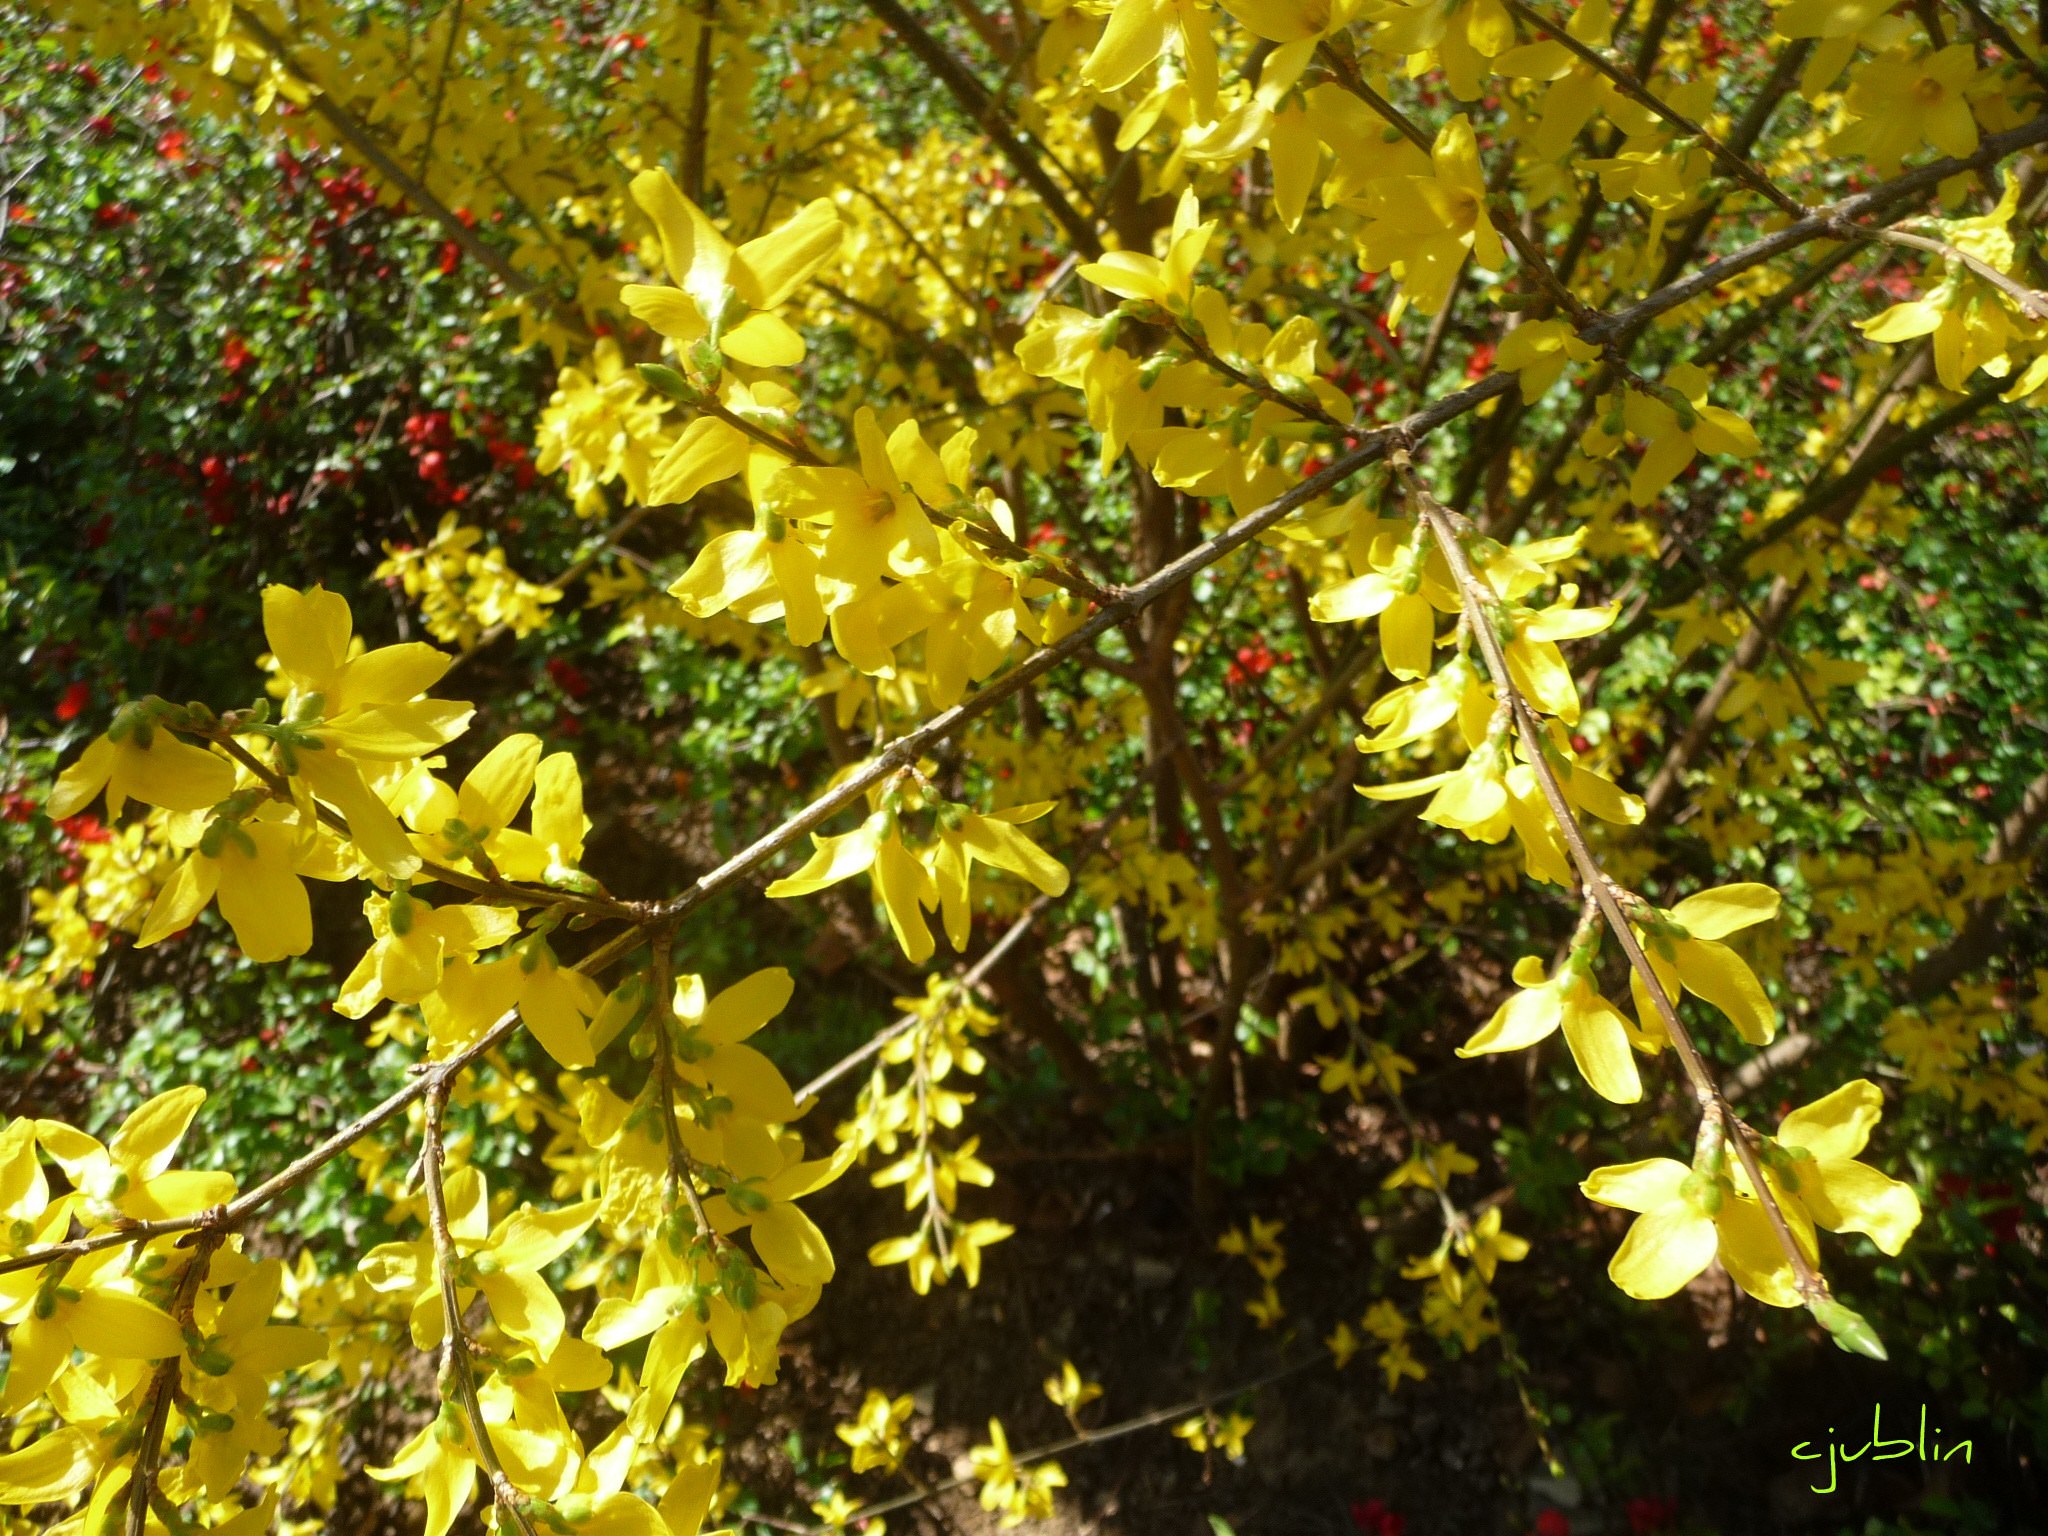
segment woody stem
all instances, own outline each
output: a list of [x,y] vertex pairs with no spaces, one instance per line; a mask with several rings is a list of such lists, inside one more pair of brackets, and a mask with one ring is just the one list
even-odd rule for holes
[[[1730,1128],[1741,1125],[1637,939],[1622,906],[1616,885],[1601,868],[1548,757],[1539,717],[1511,680],[1504,646],[1488,615],[1499,607],[1499,598],[1472,567],[1447,510],[1416,479],[1407,449],[1395,448],[1388,461],[1449,566],[1496,689],[1511,711],[1528,761],[1575,864],[1583,890],[1593,898],[1652,1003],[1700,1105],[1702,1115]],[[1729,1139],[1793,1271],[1800,1294],[1810,1302],[1828,1299],[1827,1285],[1799,1245],[1748,1138],[1740,1133]]]

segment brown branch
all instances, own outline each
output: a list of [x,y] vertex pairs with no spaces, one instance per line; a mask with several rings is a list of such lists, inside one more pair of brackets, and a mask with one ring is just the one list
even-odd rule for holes
[[894,741],[820,797],[653,911],[658,918],[677,918],[693,910],[817,827],[975,719],[1094,644],[1112,629],[1118,628],[1297,509],[1327,493],[1361,469],[1381,459],[1398,434],[1417,436],[1433,430],[1513,388],[1513,375],[1495,374],[1426,408],[1400,423],[1368,433],[1358,448],[1133,585],[1061,641],[1031,654],[1007,674]]
[[1054,180],[987,87],[964,65],[955,59],[898,0],[865,0],[868,9],[894,32],[950,94],[1039,197],[1079,251],[1091,258],[1101,256],[1102,246],[1093,221],[1082,215]]
[[[218,1225],[224,1230],[234,1227],[302,1183],[365,1136],[404,1112],[437,1082],[453,1077],[503,1042],[519,1028],[520,1016],[515,1008],[508,1011],[470,1045],[415,1075],[406,1085],[258,1185],[216,1210],[187,1216],[124,1223],[109,1230],[33,1249],[0,1259],[0,1274],[71,1260],[112,1247],[146,1242],[160,1236]],[[645,941],[637,927],[615,937],[571,968],[594,976]]]
[[[132,1474],[124,1531],[126,1536],[146,1536],[149,1514],[156,1489],[170,1413],[184,1362],[183,1349],[156,1365],[149,1389],[149,1411]],[[226,1239],[228,1225],[222,1208],[218,1207],[200,1216],[201,1227],[195,1239],[187,1239],[192,1249],[173,1301],[172,1316],[183,1331],[192,1328],[195,1303],[213,1254]]]
[[684,194],[694,203],[701,205],[705,201],[706,189],[710,97],[713,67],[713,45],[717,0],[700,0],[695,10],[698,27],[693,55],[691,90],[681,165]]
[[1470,564],[1449,513],[1415,479],[1406,449],[1396,448],[1389,460],[1452,572],[1472,634],[1476,636],[1497,695],[1511,711],[1528,762],[1568,848],[1585,893],[1596,903],[1657,1013],[1710,1128],[1719,1127],[1727,1135],[1792,1269],[1799,1291],[1809,1304],[1829,1299],[1828,1287],[1796,1240],[1768,1182],[1746,1129],[1730,1106],[1637,939],[1621,903],[1621,890],[1601,868],[1549,759],[1539,716],[1513,683],[1503,643],[1492,619],[1501,602]]
[[1502,0],[1507,9],[1545,37],[1551,39],[1613,83],[1627,97],[1669,123],[1685,137],[1697,140],[1731,173],[1795,220],[1805,218],[1810,211],[1798,200],[1777,187],[1742,154],[1736,152],[1701,125],[1668,105],[1645,87],[1632,71],[1610,60],[1569,33],[1567,29],[1535,12],[1522,0]]
[[442,1125],[450,1084],[448,1076],[436,1074],[426,1094],[421,1168],[442,1305],[444,1333],[441,1350],[441,1372],[443,1392],[452,1378],[496,1504],[515,1524],[523,1536],[538,1536],[527,1508],[527,1499],[515,1488],[504,1469],[493,1444],[478,1395],[471,1344],[465,1329],[457,1276],[460,1260],[449,1225],[444,1186],[445,1157]]

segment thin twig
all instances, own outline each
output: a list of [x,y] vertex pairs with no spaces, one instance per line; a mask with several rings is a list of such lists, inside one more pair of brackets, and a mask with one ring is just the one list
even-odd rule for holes
[[1585,892],[1595,901],[1650,1000],[1699,1103],[1703,1119],[1725,1131],[1791,1267],[1801,1295],[1809,1302],[1828,1299],[1828,1289],[1794,1236],[1749,1139],[1637,939],[1621,903],[1619,888],[1602,870],[1549,759],[1540,719],[1513,682],[1502,641],[1492,621],[1501,601],[1470,564],[1449,512],[1417,481],[1406,449],[1396,449],[1389,460],[1449,566],[1497,693],[1512,713],[1526,758],[1570,852]]
[[527,1501],[508,1478],[491,1439],[478,1394],[470,1341],[466,1334],[458,1285],[459,1256],[450,1227],[444,1188],[445,1156],[443,1136],[443,1116],[451,1083],[446,1075],[436,1075],[426,1094],[421,1169],[442,1304],[444,1335],[441,1348],[442,1391],[453,1382],[496,1505],[509,1516],[524,1536],[538,1536],[527,1509]]

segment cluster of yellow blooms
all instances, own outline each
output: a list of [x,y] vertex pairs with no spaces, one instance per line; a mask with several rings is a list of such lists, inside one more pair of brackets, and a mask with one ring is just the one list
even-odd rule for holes
[[28,891],[29,917],[44,947],[34,963],[0,976],[0,1015],[11,1015],[22,1035],[35,1034],[68,987],[91,984],[102,956],[120,936],[135,934],[165,872],[168,852],[163,839],[163,815],[156,813],[113,829],[94,823],[69,836],[79,865],[76,877],[54,890],[36,886]]
[[[1584,896],[1586,919],[1555,964],[1531,954],[1464,1056],[1526,1049],[1557,1034],[1592,1091],[1619,1105],[1645,1098],[1641,1067],[1669,1052],[1700,1069],[1675,1007],[1689,994],[1753,1047],[1773,1040],[1778,1010],[1733,936],[1778,916],[1777,888],[1743,879],[1650,901],[1655,872],[1584,819],[1635,827],[1652,807],[1616,782],[1615,723],[1585,713],[1561,644],[1611,632],[1621,609],[1579,604],[1589,555],[1663,547],[1644,510],[1703,459],[1723,470],[1762,449],[1698,359],[1639,375],[1624,345],[1657,319],[1699,319],[1717,285],[1671,281],[1733,179],[1783,219],[1718,289],[1764,300],[1789,282],[1761,265],[1889,203],[1809,212],[1727,144],[1717,61],[1676,42],[1634,80],[1607,57],[1624,13],[1590,0],[1555,27],[1517,0],[1033,0],[1015,126],[988,102],[989,143],[891,142],[832,75],[882,45],[879,19],[821,41],[779,0],[746,17],[792,64],[772,170],[746,135],[764,57],[722,7],[675,7],[644,35],[590,39],[589,90],[553,88],[518,23],[492,6],[445,6],[416,26],[379,25],[336,3],[64,1],[98,48],[152,56],[205,107],[253,110],[356,157],[491,266],[523,331],[560,364],[538,447],[579,515],[690,504],[718,523],[661,599],[635,573],[597,575],[592,596],[655,624],[664,606],[817,661],[806,689],[842,728],[946,725],[979,683],[1110,631],[1143,640],[1138,589],[1110,588],[1032,532],[1022,484],[1092,442],[1101,474],[1129,460],[1167,538],[1140,573],[1146,603],[1195,573],[1173,563],[1254,543],[1263,578],[1299,581],[1303,611],[1375,653],[1397,685],[1365,702],[1359,747],[1402,775],[1361,787],[1485,848],[1487,890],[1522,876]],[[340,1278],[245,1253],[231,1174],[172,1166],[203,1095],[180,1087],[149,1101],[106,1143],[42,1118],[0,1130],[0,1321],[12,1328],[0,1504],[82,1503],[59,1529],[93,1534],[125,1499],[142,1530],[154,1498],[240,1536],[333,1498],[334,1426],[268,1417],[285,1373],[386,1363],[350,1329],[387,1323],[440,1357],[441,1410],[377,1474],[426,1502],[428,1536],[444,1536],[484,1479],[502,1524],[692,1536],[722,1500],[718,1457],[672,1423],[684,1374],[714,1354],[729,1385],[773,1381],[780,1339],[835,1273],[829,1244],[798,1203],[876,1148],[920,1226],[871,1250],[923,1290],[978,1266],[1007,1226],[956,1217],[957,1186],[991,1179],[960,1119],[993,1017],[937,978],[881,1055],[833,1156],[805,1158],[796,1095],[752,1039],[793,997],[789,974],[671,975],[673,924],[611,896],[583,866],[586,823],[576,762],[521,734],[496,743],[457,784],[440,775],[471,708],[431,696],[450,659],[424,643],[362,650],[338,596],[270,587],[263,596],[279,701],[223,714],[144,699],[65,771],[49,812],[151,807],[89,860],[81,890],[38,900],[49,957],[0,996],[31,1022],[56,983],[89,967],[104,923],[159,944],[214,906],[252,960],[305,954],[314,937],[305,880],[364,881],[369,942],[336,1009],[428,1054],[402,1105],[418,1122],[417,1190],[373,1143],[349,1146],[405,1231]],[[1630,1296],[1668,1297],[1718,1258],[1745,1292],[1857,1332],[1819,1282],[1816,1229],[1861,1233],[1896,1254],[1920,1218],[1914,1192],[1861,1161],[1882,1097],[1860,1078],[1787,1115],[1768,1137],[1705,1115],[1694,1153],[1593,1170],[1583,1192],[1635,1217],[1609,1271]],[[788,899],[861,875],[909,962],[969,943],[977,863],[1058,896],[1069,872],[1025,831],[1098,755],[1019,750],[1013,804],[979,809],[922,753],[859,780],[864,813],[767,892]],[[1771,18],[1821,124],[1802,153],[1851,156],[1881,177],[1924,148],[1955,156],[2032,122],[2030,56],[1991,62],[1882,0],[1789,0]],[[1352,932],[1413,932],[1389,892],[1349,882],[1327,903],[1245,902],[1134,819],[1112,825],[1077,883],[1102,907],[1134,906],[1196,966],[1263,939],[1300,1010],[1351,1036],[1321,1067],[1326,1092],[1399,1091],[1413,1062],[1359,1032],[1370,1002],[1328,970]],[[1933,380],[1903,387],[1902,420],[1926,421],[1983,373],[2012,401],[2048,391],[2048,311],[2025,284],[2019,178],[1989,211],[1855,232],[1932,256],[1917,292],[1862,325],[1875,347],[1930,346]],[[1443,414],[1373,438],[1394,478],[1333,502],[1369,428],[1321,324],[1282,302],[1352,263],[1390,285],[1386,339],[1408,311],[1435,319],[1473,284],[1517,319]],[[1409,451],[1425,430],[1467,410],[1500,424],[1568,383],[1590,399],[1549,477],[1576,494],[1566,534],[1491,537],[1436,503]],[[539,629],[562,598],[456,519],[384,564],[444,643]],[[1977,1097],[2042,1140],[2048,1087],[1981,1061],[1984,996],[1894,1018],[1887,1038],[1919,1089]],[[1489,1282],[1527,1250],[1491,1206],[1410,1265],[1426,1330],[1469,1349],[1498,1329]],[[450,1102],[547,1132],[551,1207],[496,1197],[443,1118]],[[1793,539],[1765,538],[1743,569],[1815,602],[1839,543],[1904,514],[1879,486]],[[1059,1466],[1013,1453],[999,1421],[972,1454],[983,1502],[1008,1525],[1050,1514]],[[1968,897],[1964,851],[1945,890],[1844,879],[1836,929],[1872,935],[1916,908],[1951,925]],[[1636,211],[1633,236],[1560,276],[1527,229],[1568,218],[1583,188]],[[811,415],[808,329],[828,317],[884,356],[838,419]],[[1776,727],[1853,672],[1806,668],[1732,689],[1719,718]],[[1050,174],[1024,196],[996,143],[1017,131],[1061,168],[1099,163],[1103,221],[1084,226]],[[1895,386],[1863,363],[1805,449],[1823,471]],[[875,1393],[846,1441],[860,1470],[901,1465],[908,1409]],[[1138,689],[1077,713],[1078,735],[1154,731],[1160,761],[1185,747]],[[1280,1320],[1278,1224],[1255,1224],[1235,1245],[1261,1278],[1252,1316]],[[1389,1388],[1422,1375],[1398,1307],[1364,1313]],[[1745,633],[1716,598],[1666,608],[1683,654]],[[1699,836],[1722,857],[1756,841],[1739,796],[1704,793]],[[1387,1184],[1440,1193],[1472,1160],[1421,1142]],[[1386,93],[1433,73],[1456,103],[1432,133],[1401,117]],[[523,1084],[497,1051],[516,1023],[559,1070],[555,1085]],[[1240,1455],[1251,1421],[1235,1413],[1181,1424],[1190,1445]],[[560,1396],[602,1391],[618,1425],[586,1447]],[[681,181],[633,147],[659,120],[682,125]],[[1628,1010],[1599,973],[1600,919],[1630,963]],[[607,924],[621,937],[567,965],[558,938]],[[1288,871],[1268,850],[1231,877],[1248,891]],[[1477,891],[1461,877],[1429,897],[1451,919]],[[568,1333],[562,1289],[592,1293],[581,1336]],[[1504,463],[1518,492],[1545,473],[1519,448]],[[1252,833],[1300,826],[1305,809],[1268,807]],[[1955,211],[1972,178],[1950,165],[1938,190]],[[1597,159],[1577,150],[1596,118],[1612,129]],[[1329,1340],[1340,1363],[1362,1345],[1347,1322]]]
[[[976,1005],[966,985],[933,976],[923,997],[897,999],[911,1026],[885,1044],[848,1120],[837,1128],[842,1145],[863,1157],[871,1148],[892,1159],[870,1176],[874,1187],[902,1187],[905,1210],[918,1213],[918,1226],[910,1233],[873,1244],[867,1257],[876,1265],[905,1264],[912,1288],[921,1295],[960,1272],[971,1287],[978,1281],[983,1249],[1012,1235],[1014,1228],[994,1219],[959,1220],[956,1216],[960,1185],[990,1186],[994,1172],[977,1155],[979,1137],[967,1137],[950,1146],[937,1139],[940,1132],[958,1128],[974,1095],[946,1085],[954,1071],[978,1077],[987,1063],[973,1041],[996,1030],[998,1018]],[[892,1081],[891,1068],[904,1068],[900,1081]]]
[[[728,1383],[773,1381],[781,1330],[812,1307],[834,1267],[824,1236],[795,1202],[840,1175],[860,1148],[806,1162],[789,1084],[748,1040],[787,1005],[794,987],[787,971],[764,970],[715,992],[699,976],[670,977],[660,955],[610,990],[555,956],[557,929],[635,918],[580,868],[587,825],[576,763],[526,734],[505,737],[456,784],[434,772],[473,711],[430,694],[452,658],[422,643],[363,650],[340,597],[273,586],[264,592],[265,629],[285,692],[225,716],[151,699],[129,707],[61,778],[49,806],[61,818],[104,795],[111,816],[131,800],[150,806],[177,861],[158,884],[136,942],[158,944],[214,905],[253,960],[304,954],[314,938],[305,880],[366,880],[370,946],[340,988],[336,1011],[418,1010],[432,1063],[451,1064],[495,1046],[516,1019],[556,1063],[571,1118],[558,1122],[549,1161],[577,1198],[551,1209],[494,1202],[475,1164],[450,1165],[436,1104],[424,1108],[426,1202],[401,1194],[392,1216],[425,1232],[365,1254],[350,1306],[403,1323],[421,1351],[475,1350],[492,1374],[466,1395],[444,1368],[444,1410],[382,1470],[426,1500],[431,1536],[444,1532],[472,1495],[477,1469],[503,1469],[519,1499],[552,1506],[578,1530],[694,1532],[716,1480],[675,1468],[676,1495],[658,1511],[622,1487],[658,1438],[685,1371],[708,1350],[722,1358]],[[5,1130],[10,1257],[51,1255],[0,1280],[15,1353],[4,1410],[46,1431],[1,1462],[0,1502],[43,1505],[92,1489],[88,1512],[111,1509],[135,1473],[134,1441],[87,1431],[134,1414],[194,1434],[186,1462],[157,1479],[162,1495],[228,1512],[246,1458],[280,1449],[266,1410],[272,1381],[327,1357],[321,1329],[270,1324],[281,1305],[282,1266],[245,1260],[227,1212],[235,1177],[170,1166],[205,1092],[189,1086],[153,1098],[105,1145],[59,1121],[15,1120]],[[908,1129],[926,1160],[903,1177],[949,1212],[956,1181],[977,1178],[972,1143],[934,1157],[928,1131],[959,1114],[928,1099],[954,1059],[978,1070],[967,1036],[994,1021],[935,985],[928,1030],[906,1037],[918,1063],[919,1112],[876,1107],[877,1140]],[[610,1351],[644,1337],[648,1354],[613,1437],[586,1452],[555,1398],[606,1386]],[[571,1337],[549,1269],[591,1236],[602,1250],[565,1282],[596,1293],[582,1337]],[[622,1095],[596,1065],[616,1039],[653,1067]],[[946,1265],[975,1269],[996,1224],[970,1223],[951,1234]],[[456,1338],[474,1295],[488,1307],[488,1332]],[[153,1221],[200,1233],[196,1246],[130,1229]],[[62,1167],[72,1192],[52,1199],[38,1153]],[[55,1248],[75,1226],[87,1235],[80,1253]],[[268,1528],[269,1504],[245,1510],[251,1529]],[[479,899],[429,901],[435,883]],[[634,926],[614,957],[650,937]]]
[[386,559],[373,570],[374,579],[395,581],[417,605],[427,631],[436,640],[464,651],[472,649],[486,632],[502,629],[522,638],[548,624],[551,608],[565,596],[558,588],[530,583],[511,569],[502,546],[480,547],[484,530],[462,524],[452,511],[444,516],[428,544],[413,546],[386,546]]

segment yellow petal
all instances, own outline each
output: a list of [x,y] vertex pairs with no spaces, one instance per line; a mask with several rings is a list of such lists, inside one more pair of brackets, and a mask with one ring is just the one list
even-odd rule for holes
[[892,931],[908,960],[914,965],[923,964],[934,952],[935,944],[923,914],[924,907],[936,905],[937,893],[930,871],[893,835],[879,842],[873,865],[874,884]]
[[733,269],[734,286],[748,305],[755,310],[770,310],[781,304],[839,252],[846,228],[830,198],[817,198],[772,231],[739,247]]
[[136,942],[136,948],[149,947],[190,926],[213,898],[218,885],[219,864],[196,853],[181,864],[159,892],[148,913]]
[[1390,672],[1401,679],[1411,681],[1428,676],[1434,639],[1434,615],[1429,603],[1418,594],[1404,594],[1394,598],[1381,614],[1379,628],[1383,657]]
[[654,468],[648,484],[648,498],[653,505],[687,502],[707,486],[737,476],[748,466],[749,442],[739,430],[714,417],[701,416],[689,423]]
[[256,856],[250,857],[233,837],[224,841],[220,860],[218,896],[221,914],[235,931],[237,942],[250,960],[265,963],[306,953],[312,942],[311,908],[306,888],[292,867],[293,829],[277,823],[250,823],[241,830],[256,846]]
[[1860,1232],[1869,1235],[1884,1253],[1897,1256],[1921,1219],[1921,1207],[1914,1189],[1857,1160],[1821,1160],[1816,1171],[1809,1174],[1807,1164],[1800,1164],[1799,1196],[1819,1225],[1836,1232]]
[[1630,1031],[1621,1014],[1601,996],[1584,987],[1579,994],[1562,1012],[1563,1033],[1575,1063],[1591,1088],[1613,1103],[1636,1103],[1642,1098],[1642,1087],[1630,1043]]
[[1863,1150],[1882,1113],[1882,1094],[1875,1084],[1862,1078],[1846,1083],[1824,1097],[1787,1114],[1780,1123],[1776,1139],[1785,1145],[1807,1149],[1818,1159],[1843,1160],[1856,1158]]
[[236,774],[228,760],[206,749],[180,741],[159,726],[146,749],[136,746],[132,737],[118,744],[108,790],[109,814],[118,814],[117,799],[129,797],[172,811],[208,810],[233,792]]
[[749,1045],[722,1045],[700,1066],[715,1093],[732,1101],[738,1113],[775,1124],[785,1124],[797,1118],[799,1111],[785,1079],[767,1058]]
[[584,813],[580,776],[573,754],[558,751],[542,760],[536,773],[531,822],[534,835],[547,847],[554,862],[573,870],[581,861],[588,821]]
[[1691,1170],[1684,1164],[1670,1158],[1654,1158],[1623,1165],[1613,1165],[1594,1170],[1579,1186],[1588,1198],[1616,1208],[1644,1213],[1680,1199],[1680,1189]]
[[761,367],[789,367],[801,362],[805,355],[805,344],[800,334],[778,316],[766,313],[755,313],[725,332],[719,340],[720,349],[728,356],[747,365]]
[[1159,0],[1118,0],[1103,34],[1082,67],[1082,81],[1099,90],[1114,90],[1124,85],[1155,60],[1164,47],[1171,8]]
[[62,772],[50,794],[46,809],[50,818],[61,820],[74,814],[88,804],[108,782],[116,761],[117,745],[103,736],[90,743],[81,757]]
[[417,872],[422,861],[394,814],[369,787],[359,766],[336,749],[299,753],[300,775],[319,798],[333,807],[344,818],[351,840],[366,859],[391,876],[406,879]]
[[627,284],[620,289],[620,296],[629,313],[660,334],[686,344],[697,340],[709,333],[709,324],[696,300],[679,288],[642,284]]
[[756,1215],[751,1226],[754,1245],[764,1264],[778,1281],[786,1285],[823,1285],[832,1278],[836,1267],[823,1233],[806,1214],[790,1203],[773,1203]]
[[1751,969],[1730,947],[1710,941],[1695,939],[1677,943],[1675,957],[1678,973],[1685,987],[1727,1015],[1746,1041],[1759,1047],[1768,1044],[1775,1034],[1776,1012]]
[[726,285],[734,252],[700,209],[684,195],[666,172],[655,168],[636,175],[630,184],[630,193],[655,224],[665,266],[672,281],[706,308],[716,308],[716,299]]
[[[1730,1276],[1743,1291],[1768,1305],[1789,1308],[1801,1305],[1794,1269],[1759,1202],[1751,1198],[1725,1197],[1714,1223],[1718,1233],[1720,1259]],[[1812,1257],[1811,1235],[1798,1229],[1803,1222],[1795,1202],[1781,1201],[1781,1208],[1794,1226],[1794,1240]]]
[[1455,1052],[1461,1057],[1521,1049],[1535,1044],[1551,1035],[1563,1018],[1558,990],[1548,984],[1517,992],[1498,1008],[1487,1023]]
[[765,893],[772,898],[793,897],[812,893],[867,869],[875,862],[883,821],[878,812],[853,832],[841,835],[823,836],[813,834],[814,852],[811,858],[795,872],[770,884]]
[[1352,621],[1375,616],[1384,611],[1400,593],[1392,579],[1375,571],[1314,594],[1310,601],[1311,617],[1319,622],[1331,623]]
[[1751,881],[1722,886],[1699,892],[1685,899],[1669,910],[1669,916],[1697,939],[1717,940],[1743,928],[1768,920],[1776,915],[1780,906],[1780,893],[1770,886]]
[[447,671],[454,659],[452,655],[428,644],[413,642],[382,647],[347,663],[334,696],[326,701],[330,716],[352,707],[407,703],[429,690]]
[[55,1430],[21,1449],[0,1456],[0,1505],[27,1506],[70,1501],[91,1482],[98,1469],[97,1443],[93,1434],[84,1427],[72,1426]]
[[479,1277],[479,1285],[490,1305],[493,1319],[503,1332],[532,1344],[545,1357],[562,1339],[566,1321],[559,1301],[542,1277],[530,1272],[505,1270]]
[[138,1297],[126,1293],[95,1288],[84,1291],[72,1307],[68,1323],[75,1345],[86,1353],[109,1358],[151,1360],[177,1356],[183,1349],[183,1338],[176,1322],[166,1313]]
[[1680,1198],[1639,1215],[1609,1264],[1609,1277],[1625,1293],[1639,1300],[1663,1299],[1677,1292],[1703,1271],[1716,1255],[1717,1239],[1715,1223]]
[[345,662],[353,624],[347,602],[338,594],[319,587],[303,592],[275,583],[262,591],[262,617],[266,638],[281,667],[299,688],[320,693],[330,687]]
[[707,1005],[701,1019],[694,1026],[697,1036],[714,1044],[733,1044],[748,1038],[787,1006],[794,993],[793,979],[786,969],[778,967],[760,970],[717,994]]
[[1047,895],[1056,896],[1063,894],[1069,886],[1069,874],[1065,867],[1019,831],[1007,820],[970,813],[963,820],[959,841],[974,857],[985,863],[1022,876]]
[[187,1084],[154,1096],[130,1114],[107,1145],[108,1157],[133,1178],[151,1179],[169,1168],[177,1148],[207,1095],[203,1087]]

